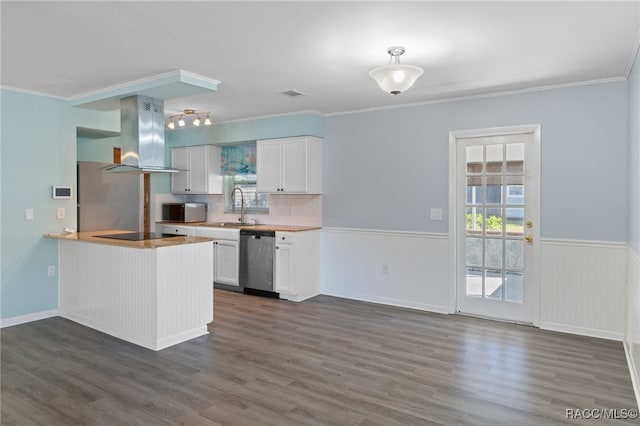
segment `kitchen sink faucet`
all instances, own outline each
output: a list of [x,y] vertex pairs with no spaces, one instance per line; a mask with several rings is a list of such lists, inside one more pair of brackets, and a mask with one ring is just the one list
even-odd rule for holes
[[241,201],[240,218],[238,219],[241,224],[245,224],[245,213],[244,196],[243,192],[240,187],[235,187],[232,192],[231,196],[232,202],[232,210],[235,214],[235,195],[236,191],[240,192]]

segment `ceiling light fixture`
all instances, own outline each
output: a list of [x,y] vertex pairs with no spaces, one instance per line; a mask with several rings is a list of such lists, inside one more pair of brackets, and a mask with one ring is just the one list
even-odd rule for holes
[[185,121],[185,117],[194,116],[196,117],[192,120],[192,125],[198,127],[202,123],[201,116],[205,116],[204,123],[205,126],[209,126],[213,123],[210,118],[210,112],[199,112],[193,109],[184,109],[182,113],[173,115],[169,117],[169,122],[167,125],[167,129],[175,129],[176,125],[176,117],[177,119],[177,127],[185,127],[187,123]]
[[391,57],[388,65],[379,67],[374,69],[369,72],[369,76],[377,82],[381,89],[394,95],[397,95],[409,89],[424,72],[422,68],[416,66],[399,64],[399,58],[405,51],[405,47],[396,46],[388,48],[388,53]]

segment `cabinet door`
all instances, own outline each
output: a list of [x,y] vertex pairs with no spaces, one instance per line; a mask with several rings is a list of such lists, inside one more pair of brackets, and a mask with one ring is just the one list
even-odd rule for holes
[[281,155],[282,166],[281,177],[281,191],[292,193],[306,193],[308,190],[308,150],[307,141],[303,138],[289,138],[282,140]]
[[239,257],[237,241],[219,240],[215,242],[215,270],[215,277],[213,281],[229,285],[239,285],[239,265],[238,261]]
[[189,148],[175,148],[171,150],[171,166],[176,169],[185,170],[177,173],[172,173],[171,180],[171,193],[188,193],[189,189]]
[[263,141],[257,141],[256,160],[256,168],[257,180],[256,187],[258,192],[276,193],[281,192],[281,182],[280,178],[281,160],[281,144],[280,140],[267,140]]
[[207,150],[207,146],[195,146],[190,148],[189,153],[189,193],[208,193],[208,180],[209,166],[208,162],[209,158]]
[[293,245],[284,243],[279,243],[276,245],[275,274],[275,291],[284,293],[295,294],[293,270]]

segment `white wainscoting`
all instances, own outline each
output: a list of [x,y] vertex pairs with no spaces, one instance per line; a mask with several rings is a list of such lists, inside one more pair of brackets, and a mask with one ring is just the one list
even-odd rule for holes
[[626,245],[623,243],[544,239],[541,241],[540,290],[540,327],[545,329],[622,341],[624,332],[626,256]]
[[321,238],[321,283],[320,290],[322,294],[352,299],[443,313],[447,313],[449,309],[449,283],[450,279],[449,266],[448,235],[444,234],[340,228],[323,228]]
[[627,277],[626,300],[627,306],[626,313],[626,323],[624,345],[635,394],[638,405],[640,406],[640,305],[640,257],[631,247],[627,247]]

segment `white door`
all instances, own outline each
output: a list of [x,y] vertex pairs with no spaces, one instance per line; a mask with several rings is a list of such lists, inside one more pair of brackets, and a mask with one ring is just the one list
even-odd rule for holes
[[177,173],[171,173],[171,193],[187,193],[189,189],[189,148],[175,148],[171,150],[171,166],[177,169],[184,170]]
[[197,146],[189,148],[189,192],[196,193],[208,193],[208,163],[209,157],[207,154],[207,146]]
[[222,240],[218,240],[215,242],[214,253],[215,258],[214,261],[214,281],[217,282],[229,285],[239,285],[239,246],[238,241]]
[[294,281],[293,278],[293,246],[289,244],[278,243],[276,246],[275,259],[275,292],[283,292],[291,294],[295,293],[293,286]]
[[308,145],[305,138],[290,138],[282,141],[282,191],[292,193],[304,193],[308,191]]
[[272,193],[281,192],[281,140],[262,140],[257,142],[256,161],[256,170],[257,180],[256,184],[258,192],[263,192]]
[[538,228],[537,184],[538,174],[537,133],[532,130],[524,133],[468,137],[455,138],[457,164],[455,217],[456,225],[456,308],[458,312],[491,318],[534,324],[537,294],[535,246],[539,235]]

